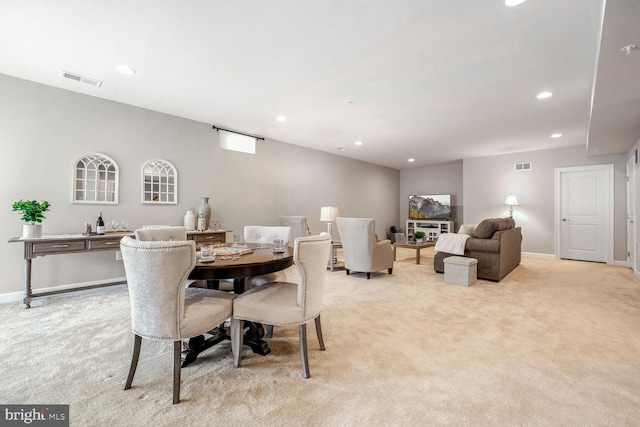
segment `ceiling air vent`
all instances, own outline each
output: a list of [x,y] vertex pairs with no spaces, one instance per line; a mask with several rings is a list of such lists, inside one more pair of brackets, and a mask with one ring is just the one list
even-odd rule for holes
[[519,162],[514,164],[515,167],[515,171],[530,171],[532,168],[532,162]]
[[102,81],[95,79],[87,77],[65,71],[61,71],[61,76],[69,79],[88,84],[93,86],[100,87],[102,83]]

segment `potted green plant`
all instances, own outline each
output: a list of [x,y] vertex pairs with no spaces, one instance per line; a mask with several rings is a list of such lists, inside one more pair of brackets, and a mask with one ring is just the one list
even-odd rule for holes
[[418,243],[422,243],[425,237],[425,233],[421,231],[416,231],[413,236],[417,244]]
[[46,201],[39,202],[35,200],[20,200],[12,204],[12,210],[21,212],[22,216],[21,218],[26,224],[23,225],[23,238],[37,238],[42,236],[42,220],[45,219],[44,212],[48,211],[51,205]]

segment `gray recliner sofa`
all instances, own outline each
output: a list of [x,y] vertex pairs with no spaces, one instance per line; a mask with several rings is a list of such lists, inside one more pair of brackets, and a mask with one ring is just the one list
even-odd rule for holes
[[[522,236],[520,227],[515,227],[515,221],[511,218],[490,218],[484,220],[476,226],[466,244],[463,256],[477,259],[477,278],[499,282],[516,267],[521,263],[521,246]],[[436,252],[434,259],[434,268],[437,273],[444,273],[444,259],[455,254],[443,252]]]

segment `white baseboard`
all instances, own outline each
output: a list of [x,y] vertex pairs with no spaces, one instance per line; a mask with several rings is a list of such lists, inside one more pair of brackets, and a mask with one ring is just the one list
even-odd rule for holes
[[[56,291],[65,291],[84,290],[79,288],[94,286],[99,286],[105,284],[121,282],[123,285],[126,281],[126,277],[119,277],[111,279],[85,282],[61,285],[52,287],[33,289],[33,292],[38,293]],[[24,290],[19,292],[16,292],[0,294],[0,304],[15,302],[22,302],[25,296]]]
[[0,304],[10,303],[15,302],[22,302],[23,299],[25,295],[25,291],[20,291],[22,292],[17,292],[0,294]]
[[522,251],[521,254],[526,255],[535,256],[546,257],[550,257],[555,258],[555,255],[553,254],[542,253],[526,252]]
[[[555,258],[555,254],[536,253],[532,252],[526,252],[522,251],[523,256],[524,254],[532,256],[549,257]],[[622,261],[623,260],[614,260],[613,265],[617,266],[628,267],[627,262],[626,260]]]

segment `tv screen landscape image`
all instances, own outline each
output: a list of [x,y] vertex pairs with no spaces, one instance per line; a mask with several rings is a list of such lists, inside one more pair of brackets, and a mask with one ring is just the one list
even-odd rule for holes
[[444,221],[450,220],[451,216],[451,195],[413,195],[409,197],[409,219],[439,220]]

